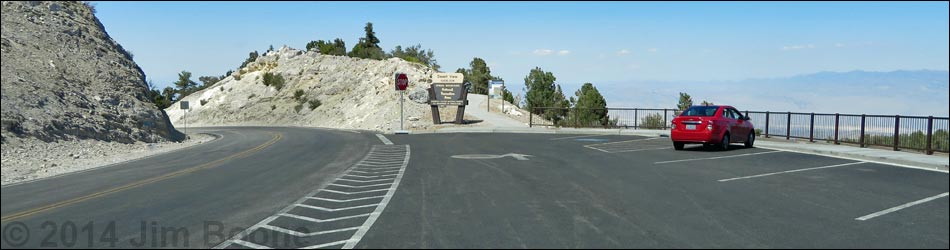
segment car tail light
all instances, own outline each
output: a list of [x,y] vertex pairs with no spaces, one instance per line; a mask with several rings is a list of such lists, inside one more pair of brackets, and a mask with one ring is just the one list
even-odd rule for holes
[[674,130],[676,129],[676,124],[677,123],[673,122],[671,124],[671,129]]
[[712,131],[714,126],[714,122],[713,121],[709,121],[709,123],[707,125],[707,129],[708,131]]

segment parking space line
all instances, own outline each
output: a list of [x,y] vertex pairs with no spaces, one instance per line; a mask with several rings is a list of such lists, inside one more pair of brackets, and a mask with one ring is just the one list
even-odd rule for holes
[[893,163],[855,158],[835,155],[817,153],[804,151],[775,148],[759,146],[755,147],[759,148],[780,151],[792,153],[812,155],[833,158],[843,159],[857,161],[864,161],[870,163],[885,165],[914,169],[923,170],[947,174],[950,173],[949,171],[930,168]]
[[332,183],[327,186],[334,186],[350,188],[363,188],[370,187],[383,186],[387,186],[392,185],[391,183],[377,184],[369,185],[353,186],[349,185]]
[[642,149],[628,150],[614,151],[609,152],[611,153],[617,153],[630,152],[649,151],[656,150],[673,149],[670,147],[663,147],[661,148],[656,148]]
[[[346,174],[348,175],[343,175],[345,176],[363,178],[376,178],[383,177],[396,176],[399,174],[385,174],[369,176],[360,175],[352,174]],[[360,171],[350,171],[353,172],[358,172],[364,174],[379,174],[377,173],[372,173]],[[391,171],[379,171],[382,172],[393,172]],[[398,172],[398,171],[399,170],[395,171]]]
[[904,209],[917,205],[932,201],[938,199],[947,197],[950,193],[945,193],[909,203],[871,214],[854,219],[860,221],[866,221],[878,217],[891,213]]
[[791,173],[807,171],[815,170],[833,168],[861,164],[868,163],[866,162],[855,162],[851,163],[841,164],[828,166],[809,168],[801,169],[786,171],[771,173],[757,175],[741,177],[727,179],[719,180],[719,182],[726,182],[738,180],[749,179],[770,176]]
[[656,162],[653,164],[666,164],[671,163],[686,162],[693,161],[710,160],[719,159],[732,158],[748,156],[767,154],[782,152],[780,151],[769,151],[767,152],[763,152],[744,154],[736,155],[724,156],[716,157],[702,158],[690,159],[678,160],[668,161]]
[[553,138],[549,140],[562,140],[567,139],[582,138],[593,137],[597,137],[608,136],[606,135],[581,135],[577,136],[563,137],[557,138]]
[[610,152],[605,150],[594,147],[588,146],[589,145],[584,145],[585,148],[593,149],[596,150],[607,153],[611,153]]
[[597,146],[614,144],[632,142],[645,141],[661,139],[665,139],[662,137],[657,137],[653,138],[649,138],[632,140],[613,142],[604,143],[585,145],[586,146]]

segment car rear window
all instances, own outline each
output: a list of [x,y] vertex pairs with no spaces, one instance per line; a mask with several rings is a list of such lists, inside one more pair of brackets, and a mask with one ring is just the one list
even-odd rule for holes
[[683,112],[682,116],[704,116],[708,117],[710,116],[714,116],[719,107],[705,106],[694,106],[696,107],[691,107],[684,112]]

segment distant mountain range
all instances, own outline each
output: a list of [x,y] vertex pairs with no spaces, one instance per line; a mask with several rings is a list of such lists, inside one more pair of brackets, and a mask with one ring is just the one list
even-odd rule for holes
[[707,100],[717,104],[730,104],[744,110],[838,113],[935,116],[950,116],[950,72],[929,70],[909,71],[902,70],[887,72],[853,71],[847,72],[822,72],[811,74],[777,78],[751,79],[736,81],[712,81],[708,82],[690,81],[632,81],[597,84],[600,92],[604,93],[610,107],[629,107],[674,108],[680,91],[691,94],[695,105]]

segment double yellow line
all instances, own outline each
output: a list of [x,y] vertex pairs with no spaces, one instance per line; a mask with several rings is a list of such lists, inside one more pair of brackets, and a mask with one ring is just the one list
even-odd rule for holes
[[25,211],[5,216],[0,219],[0,223],[5,223],[14,220],[20,219],[40,213],[45,212],[64,207],[101,197],[165,180],[190,173],[215,167],[227,161],[248,156],[258,152],[272,145],[282,139],[282,134],[278,133],[272,139],[256,147],[217,160],[193,167],[151,178],[135,182],[118,187],[80,197]]

